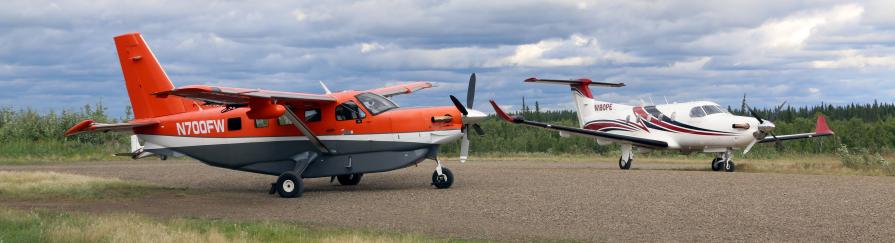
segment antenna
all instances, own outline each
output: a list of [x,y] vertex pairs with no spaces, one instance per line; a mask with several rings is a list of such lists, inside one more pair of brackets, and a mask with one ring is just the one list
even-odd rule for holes
[[669,104],[667,97],[663,95],[664,101],[665,99],[666,104]]
[[649,101],[650,100],[652,105],[656,105],[655,104],[651,95],[647,96],[649,97]]
[[331,94],[331,92],[327,86],[322,82],[324,81],[319,81],[320,85],[321,85],[325,92],[325,94]]

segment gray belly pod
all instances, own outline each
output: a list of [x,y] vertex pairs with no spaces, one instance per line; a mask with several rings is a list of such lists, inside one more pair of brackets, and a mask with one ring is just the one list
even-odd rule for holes
[[211,166],[250,172],[273,175],[279,175],[287,171],[302,171],[301,178],[325,177],[361,173],[371,173],[388,171],[407,167],[418,163],[428,158],[433,158],[438,151],[439,145],[420,143],[405,143],[364,141],[326,141],[327,144],[337,142],[342,150],[329,154],[321,154],[310,142],[306,141],[278,141],[251,143],[208,145],[170,148],[164,150],[172,150],[191,157]]

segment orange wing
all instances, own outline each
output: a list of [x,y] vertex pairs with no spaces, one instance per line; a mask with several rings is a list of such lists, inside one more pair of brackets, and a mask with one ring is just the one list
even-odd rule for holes
[[256,98],[271,100],[278,104],[301,105],[309,105],[336,102],[334,97],[327,95],[301,93],[251,89],[209,86],[203,85],[190,85],[172,90],[155,93],[156,96],[164,97],[171,95],[202,101],[213,104],[232,105],[244,105],[249,104],[250,99]]
[[112,124],[100,123],[96,123],[91,120],[85,120],[75,125],[67,130],[64,134],[64,136],[69,136],[81,133],[88,132],[100,132],[115,131],[117,132],[132,131],[132,129],[137,127],[152,126],[156,125],[160,122],[156,120],[146,119],[142,119],[140,120],[135,120],[125,123],[116,123]]
[[396,85],[380,88],[369,90],[369,92],[375,93],[386,97],[390,97],[395,95],[408,94],[420,90],[428,88],[434,87],[432,83],[428,82],[415,82],[412,83]]

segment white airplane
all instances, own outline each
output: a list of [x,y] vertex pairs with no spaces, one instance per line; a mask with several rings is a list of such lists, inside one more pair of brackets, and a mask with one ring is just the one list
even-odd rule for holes
[[714,102],[700,101],[660,105],[638,106],[631,106],[595,100],[589,86],[614,87],[624,87],[624,83],[595,82],[585,78],[574,80],[558,80],[530,78],[524,82],[570,85],[579,120],[579,127],[568,127],[527,120],[520,116],[509,116],[492,100],[490,101],[497,114],[501,119],[514,123],[549,129],[558,130],[561,136],[577,135],[596,139],[598,145],[619,144],[621,148],[619,167],[624,170],[629,169],[633,161],[635,149],[641,153],[656,149],[678,150],[685,153],[694,152],[714,153],[715,157],[711,163],[713,171],[724,170],[730,172],[735,171],[735,163],[731,160],[734,149],[743,149],[744,155],[757,143],[777,142],[786,140],[801,139],[833,135],[833,131],[827,126],[824,116],[818,116],[814,132],[779,136],[772,133],[776,126],[770,121],[763,119],[750,108],[751,117],[734,115]]

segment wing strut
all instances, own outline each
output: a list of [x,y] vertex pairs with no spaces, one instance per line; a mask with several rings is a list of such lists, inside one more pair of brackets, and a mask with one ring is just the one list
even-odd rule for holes
[[323,153],[329,153],[333,152],[326,147],[317,136],[313,134],[308,126],[302,121],[298,117],[292,110],[292,108],[290,105],[286,105],[286,109],[285,110],[288,118],[302,134],[306,136],[312,144],[316,146],[319,151]]

